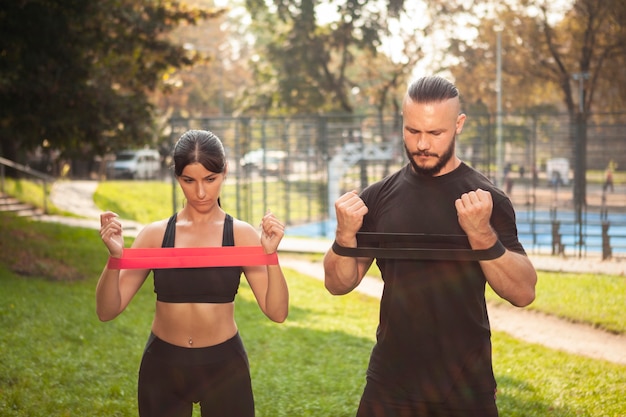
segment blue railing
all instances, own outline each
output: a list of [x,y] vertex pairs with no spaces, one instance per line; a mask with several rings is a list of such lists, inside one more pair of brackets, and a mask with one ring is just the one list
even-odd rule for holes
[[[597,213],[585,213],[582,227],[576,221],[574,212],[566,210],[536,210],[532,213],[522,210],[517,212],[517,223],[519,239],[529,253],[533,253],[569,256],[586,256],[590,254],[600,254],[604,260],[610,257],[626,257],[626,213],[605,214]],[[286,230],[286,235],[294,237],[317,237],[333,239],[336,225],[333,219],[291,227]]]

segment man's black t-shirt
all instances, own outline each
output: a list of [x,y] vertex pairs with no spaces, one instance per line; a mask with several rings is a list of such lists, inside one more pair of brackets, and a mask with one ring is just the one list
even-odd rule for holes
[[[391,392],[396,392],[398,401],[443,401],[449,397],[481,395],[494,392],[495,386],[491,357],[490,328],[484,295],[486,279],[478,262],[460,261],[431,261],[396,259],[377,259],[384,283],[376,345],[373,350],[368,370],[368,379],[383,385]],[[491,220],[491,224],[505,248],[520,253],[526,253],[518,240],[513,207],[507,196],[496,187],[483,175],[463,163],[451,173],[435,177],[422,176],[414,173],[408,164],[397,172],[365,189],[361,195],[369,210],[361,230],[368,232],[464,235],[457,218],[455,202],[462,194],[479,188],[491,192],[494,204]],[[446,239],[442,238],[436,245],[446,246]]]

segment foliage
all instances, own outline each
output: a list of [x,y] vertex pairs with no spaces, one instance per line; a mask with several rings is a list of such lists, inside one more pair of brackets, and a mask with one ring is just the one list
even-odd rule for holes
[[[284,112],[291,113],[307,113],[330,112],[353,113],[355,105],[353,94],[361,89],[375,96],[377,106],[384,106],[389,89],[398,86],[401,80],[409,74],[413,65],[420,56],[417,49],[415,37],[411,37],[405,52],[410,59],[399,64],[389,65],[384,69],[371,66],[367,69],[377,74],[371,78],[380,77],[381,86],[362,84],[361,77],[364,69],[360,57],[377,57],[384,36],[388,34],[389,20],[396,19],[403,2],[389,2],[387,12],[368,7],[366,2],[350,1],[326,5],[325,11],[319,9],[323,2],[313,1],[274,1],[248,0],[246,6],[253,19],[252,29],[257,36],[256,47],[265,59],[253,63],[258,89],[249,95],[246,109],[270,113]],[[330,22],[323,21],[330,16]]]
[[[484,9],[493,11],[476,22],[474,29],[479,35],[476,39],[454,41],[454,53],[460,60],[451,72],[465,79],[463,85],[476,103],[484,97],[502,97],[495,90],[507,88],[504,108],[490,107],[495,112],[515,110],[519,105],[524,110],[535,113],[552,104],[556,104],[555,97],[560,97],[561,103],[569,118],[570,140],[575,161],[574,176],[574,205],[579,214],[585,204],[586,181],[587,127],[593,108],[615,109],[616,105],[622,109],[625,103],[623,93],[616,93],[614,80],[606,77],[614,75],[618,84],[626,82],[621,65],[626,57],[626,7],[623,0],[573,0],[569,9],[557,19],[553,16],[562,12],[561,5],[540,0],[501,2],[482,1],[494,7]],[[485,74],[487,68],[494,68],[498,61],[493,59],[499,52],[502,58],[501,71],[508,76],[502,82],[504,87],[485,82],[477,84],[476,80]],[[597,99],[610,96],[606,102]],[[500,47],[496,39],[501,39]],[[490,73],[496,74],[497,68]]]
[[[463,39],[453,35],[452,54],[458,57],[459,63],[450,69],[458,79],[457,83],[470,102],[484,101],[492,112],[496,111],[494,100],[496,95],[494,82],[496,71],[497,31],[501,33],[504,106],[506,111],[537,111],[561,102],[560,108],[566,110],[572,119],[581,107],[578,76],[586,74],[581,83],[583,93],[582,112],[586,118],[594,107],[596,112],[621,110],[626,102],[623,91],[615,86],[626,82],[622,71],[618,70],[626,57],[626,6],[622,0],[608,0],[600,2],[593,0],[574,0],[568,9],[563,10],[562,5],[541,0],[497,2],[494,14],[486,14],[481,18],[470,19],[472,29],[477,35],[475,39]],[[486,0],[481,3],[488,4],[493,2]]]
[[7,158],[15,160],[18,153],[33,149],[43,144],[68,155],[101,154],[106,150],[149,142],[152,138],[152,109],[147,99],[147,92],[157,88],[161,76],[166,70],[192,64],[197,58],[181,47],[171,44],[165,36],[181,22],[192,24],[199,19],[214,16],[216,12],[188,8],[175,1],[106,0],[94,2],[78,0],[3,1],[0,10],[0,135],[1,150]]
[[[194,66],[182,68],[172,68],[164,76],[163,83],[169,87],[165,93],[158,91],[151,95],[164,123],[171,117],[202,117],[220,115],[229,115],[236,112],[236,98],[251,85],[251,77],[247,62],[254,51],[250,48],[249,31],[238,2],[228,2],[225,7],[227,12],[206,20],[200,20],[194,25],[181,25],[171,32],[169,37],[173,43],[184,46],[187,50],[197,52],[201,58]],[[194,0],[186,2],[200,8],[211,9],[214,4],[214,0]]]
[[[110,323],[99,323],[94,312],[94,290],[97,277],[106,257],[97,233],[25,220],[14,226],[31,237],[18,247],[30,246],[40,239],[48,249],[46,256],[84,274],[85,280],[69,282],[52,282],[35,276],[25,277],[12,272],[0,261],[0,326],[3,330],[0,345],[0,414],[7,417],[30,416],[117,416],[136,415],[136,374],[154,310],[154,296],[151,285],[145,284],[123,314]],[[237,298],[236,317],[250,360],[258,417],[346,417],[354,415],[364,383],[365,370],[374,339],[378,313],[378,300],[355,293],[340,297],[331,297],[316,279],[285,269],[291,295],[290,317],[284,324],[271,323],[261,313],[247,284],[243,281]],[[508,416],[544,416],[567,417],[573,415],[593,417],[625,415],[623,393],[626,388],[626,367],[555,351],[517,340],[495,331],[492,337],[500,414]],[[13,226],[11,222],[2,224],[4,230]],[[0,242],[12,239],[3,233]],[[200,416],[197,406],[193,416]]]

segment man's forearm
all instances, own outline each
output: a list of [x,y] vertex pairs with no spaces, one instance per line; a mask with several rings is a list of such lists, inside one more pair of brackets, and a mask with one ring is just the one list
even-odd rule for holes
[[362,278],[359,273],[358,263],[356,258],[340,256],[335,253],[332,249],[329,249],[324,258],[325,284],[326,289],[333,295],[342,295],[350,292],[357,286]]
[[536,270],[527,256],[508,250],[502,256],[496,259],[487,261],[481,261],[481,266],[490,285],[495,292],[501,297],[517,307],[523,307],[528,305],[534,301],[537,278]]

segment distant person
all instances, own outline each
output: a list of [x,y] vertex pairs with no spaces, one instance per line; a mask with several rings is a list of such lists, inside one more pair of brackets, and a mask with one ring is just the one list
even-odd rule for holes
[[507,163],[504,169],[504,181],[506,189],[506,194],[510,196],[511,195],[514,182],[512,174],[512,167],[511,163]]
[[512,165],[511,163],[507,163],[504,168],[504,174],[505,176],[512,172]]
[[[243,272],[263,313],[274,322],[284,322],[288,313],[288,289],[281,267],[276,265],[154,269],[154,290],[157,298],[154,319],[139,371],[138,390],[139,415],[143,417],[173,417],[192,416],[193,403],[200,403],[202,416],[252,417],[255,413],[248,359],[234,317],[234,301]],[[184,133],[173,148],[174,173],[186,199],[185,207],[170,218],[158,221],[147,226],[140,232],[133,244],[132,248],[181,248],[237,246],[261,246],[266,254],[274,254],[284,235],[284,226],[269,212],[261,220],[261,235],[249,224],[233,218],[220,207],[219,197],[227,172],[227,162],[221,141],[209,131],[193,130]],[[124,311],[149,274],[149,269],[116,269],[106,265],[97,285],[96,296],[97,316],[103,321],[112,320]],[[121,224],[116,214],[107,211],[101,215],[101,237],[113,260],[122,257],[124,248]]]
[[397,233],[423,235],[466,235],[472,250],[487,250],[494,259],[477,261],[454,261],[376,258],[384,282],[376,343],[371,354],[365,387],[356,417],[494,417],[498,415],[496,403],[496,383],[492,368],[490,329],[484,292],[487,282],[499,296],[516,306],[526,306],[534,300],[537,275],[517,236],[514,210],[511,201],[490,180],[455,156],[456,136],[461,133],[466,117],[461,111],[459,93],[455,86],[443,78],[430,76],[413,81],[403,100],[403,140],[409,163],[388,177],[366,188],[359,194],[355,191],[345,193],[335,203],[337,226],[334,245],[324,256],[325,286],[331,294],[343,295],[357,287],[372,264],[374,258],[339,256],[336,251],[357,247],[357,232]]
[[511,172],[510,172],[506,174],[505,178],[506,194],[510,196],[512,192],[512,189],[514,184],[514,180],[512,176]]
[[613,174],[613,170],[610,164],[605,173],[605,180],[603,186],[603,191],[605,192],[609,190],[609,188],[612,193],[614,191]]

